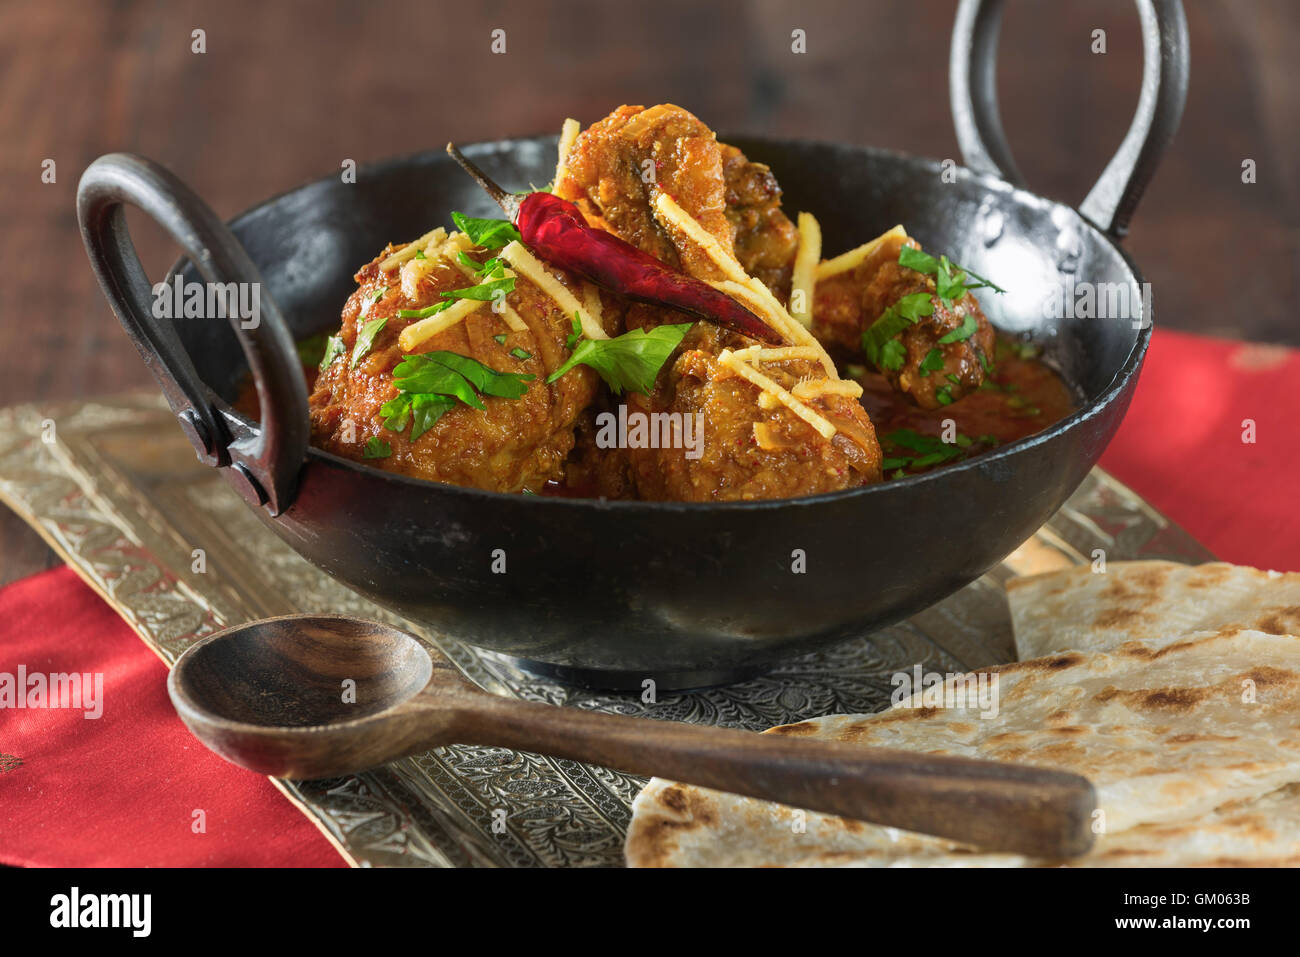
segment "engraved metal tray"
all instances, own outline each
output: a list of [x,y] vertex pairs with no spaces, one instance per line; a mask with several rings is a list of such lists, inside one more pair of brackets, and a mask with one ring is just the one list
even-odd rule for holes
[[[1090,560],[1100,548],[1108,560],[1155,557],[1197,563],[1213,556],[1108,474],[1095,469],[1062,509],[1012,556],[973,584],[906,622],[790,662],[760,679],[706,691],[664,695],[652,703],[636,695],[580,691],[522,671],[507,658],[403,621],[320,572],[266,530],[215,471],[198,464],[160,396],[134,395],[80,403],[0,409],[0,497],[38,532],[137,632],[169,666],[194,639],[250,619],[297,612],[340,613],[397,622],[434,644],[472,680],[490,692],[565,706],[758,730],[823,714],[877,711],[889,703],[891,675],[921,662],[927,670],[951,673],[1013,658],[1010,625],[1002,585],[1012,576]],[[322,830],[351,864],[362,866],[618,866],[631,803],[644,779],[598,767],[500,748],[451,745],[364,774],[310,782],[273,782]]]

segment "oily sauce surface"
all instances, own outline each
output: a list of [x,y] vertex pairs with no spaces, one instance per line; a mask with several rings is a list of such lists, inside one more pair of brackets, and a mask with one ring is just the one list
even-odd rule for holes
[[[1054,370],[1034,356],[1033,349],[998,336],[996,366],[980,389],[948,406],[932,410],[921,409],[889,386],[882,374],[859,367],[850,367],[846,375],[863,385],[864,393],[860,400],[872,420],[887,461],[885,479],[917,473],[950,464],[1039,432],[1073,412],[1077,405],[1072,391]],[[916,438],[939,440],[941,447]]]

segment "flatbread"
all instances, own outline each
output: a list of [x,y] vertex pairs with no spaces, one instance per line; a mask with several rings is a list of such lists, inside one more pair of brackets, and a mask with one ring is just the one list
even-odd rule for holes
[[[925,692],[879,714],[830,716],[772,729],[770,733],[828,738],[860,744],[1055,767],[1086,775],[1096,786],[1105,834],[1112,836],[1143,825],[1193,821],[1228,803],[1254,800],[1300,779],[1300,638],[1232,628],[1188,636],[1166,636],[1147,642],[1126,641],[1110,652],[1072,652],[988,669],[999,680],[997,717],[980,718],[981,703],[957,701],[953,707],[925,707]],[[632,864],[702,863],[724,853],[736,864],[789,857],[785,810],[773,804],[655,781],[637,799],[626,846]],[[839,853],[860,854],[888,839],[895,853],[931,839],[844,820],[822,826],[824,818],[808,813],[808,832],[799,836],[808,854]]]
[[1103,573],[1094,573],[1088,565],[1010,580],[1007,586],[1018,659],[1025,660],[1068,650],[1107,650],[1126,640],[1147,641],[1161,636],[1236,627],[1274,634],[1300,634],[1300,574],[1272,572],[1218,562],[1193,566],[1162,561],[1110,562]]
[[1183,867],[1300,866],[1300,784],[1291,784],[1256,799],[1229,803],[1194,821],[1142,825],[1119,833],[1099,835],[1091,853],[1066,861],[1027,858],[1019,855],[984,853],[943,840],[714,791],[656,779],[635,799],[633,824],[627,842],[627,859],[630,866],[709,867]]

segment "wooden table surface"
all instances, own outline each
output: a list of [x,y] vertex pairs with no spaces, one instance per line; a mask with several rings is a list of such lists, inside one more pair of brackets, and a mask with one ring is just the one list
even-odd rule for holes
[[[948,106],[946,66],[954,0],[837,0],[617,3],[606,0],[475,2],[188,2],[12,0],[0,6],[0,257],[7,267],[0,289],[0,404],[90,396],[154,385],[96,288],[77,230],[73,201],[80,171],[100,153],[129,149],[163,162],[187,181],[224,217],[297,184],[338,171],[344,158],[363,162],[440,145],[557,130],[566,115],[588,124],[621,103],[679,102],[717,129],[872,144],[934,157],[958,157]],[[1300,6],[1290,0],[1186,0],[1194,67],[1183,126],[1140,208],[1126,244],[1152,283],[1158,326],[1300,346],[1296,280],[1299,87],[1294,79]],[[1137,97],[1142,55],[1136,15],[1129,0],[1008,0],[1001,45],[1002,114],[1020,166],[1034,190],[1077,204],[1127,129]],[[7,511],[0,515],[0,584],[57,562],[36,535]],[[131,221],[149,274],[160,277],[177,253],[156,228],[133,215]],[[791,52],[791,30],[806,31],[807,53]],[[506,54],[489,51],[496,28],[505,29]],[[1093,30],[1106,30],[1106,53],[1091,52]],[[1241,182],[1246,158],[1257,164],[1257,183]],[[193,30],[203,29],[207,52],[193,53]],[[55,182],[41,181],[44,161],[54,160]]]

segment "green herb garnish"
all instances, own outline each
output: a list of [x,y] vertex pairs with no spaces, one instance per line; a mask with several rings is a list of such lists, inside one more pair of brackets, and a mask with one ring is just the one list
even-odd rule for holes
[[422,319],[427,318],[448,308],[453,304],[454,300],[447,300],[421,309],[407,309],[399,310],[397,314],[399,318],[410,319]]
[[583,337],[583,331],[579,315],[576,311],[571,322],[571,332],[566,338],[566,347],[571,351],[575,348],[577,343]]
[[489,301],[493,300],[499,295],[503,295],[514,291],[515,285],[514,277],[491,280],[472,286],[441,292],[440,296],[445,299],[455,300],[470,299],[468,300]]
[[487,278],[500,278],[504,277],[505,263],[501,258],[491,258],[481,263],[475,260],[462,251],[458,251],[457,256],[458,261],[477,275]]
[[[596,340],[583,338],[578,340],[568,361],[547,379],[548,383],[553,382],[576,365],[583,364],[594,368],[615,394],[620,394],[626,389],[648,395],[653,388],[657,375],[669,356],[677,347],[693,323],[658,326],[648,332],[644,329],[637,329],[612,339]],[[575,317],[575,332],[581,333]]]
[[416,251],[413,258],[417,260],[425,260],[428,258],[422,249]]
[[[1005,293],[1004,289],[978,275],[951,262],[946,256],[934,257],[910,246],[902,246],[900,250],[898,263],[906,268],[934,277],[936,284],[936,294],[944,301],[945,307],[951,309],[953,301],[962,297],[970,290],[988,287],[999,293]],[[977,281],[967,283],[967,276]]]
[[400,394],[380,407],[385,427],[401,433],[411,421],[411,442],[416,440],[459,402],[477,409],[485,409],[481,396],[517,399],[524,395],[534,375],[499,372],[471,358],[444,351],[406,356],[393,371],[393,381]]
[[885,348],[895,337],[922,318],[933,314],[933,305],[929,292],[920,292],[903,296],[890,307],[863,333],[862,340],[864,351],[868,359],[881,370],[889,369],[895,371],[902,368],[906,353],[901,343]]
[[522,361],[532,358],[532,354],[519,347],[516,347],[510,350],[509,355],[521,361]]
[[319,370],[323,372],[327,368],[345,351],[345,347],[342,338],[338,336],[331,336],[326,341],[324,352],[319,365]]
[[919,374],[923,377],[928,377],[931,372],[941,371],[944,367],[944,356],[942,351],[937,348],[932,348],[926,355],[919,366]]
[[935,396],[940,405],[946,406],[952,404],[954,400],[949,387],[945,386],[936,389]]
[[904,428],[881,436],[882,446],[888,449],[890,454],[882,460],[882,471],[896,470],[892,477],[901,477],[904,469],[921,469],[968,456],[980,445],[996,446],[999,442],[993,435],[982,435],[977,439],[958,433],[952,443],[944,442],[941,438],[921,434],[910,428]]
[[943,345],[968,340],[977,331],[978,323],[972,315],[968,314],[963,317],[962,325],[957,329],[950,331],[938,340],[938,344]]
[[467,236],[474,245],[490,249],[500,248],[512,241],[520,241],[521,237],[517,229],[509,221],[502,219],[468,217],[461,213],[453,211],[452,218],[457,228]]
[[363,449],[363,457],[366,459],[372,459],[389,457],[392,453],[392,449],[389,443],[372,436],[368,438]]
[[370,352],[375,338],[384,327],[388,320],[384,317],[367,322],[361,329],[355,342],[349,367],[355,369],[361,359]]
[[502,333],[492,337],[494,341],[501,345],[505,344],[508,338],[508,334]]
[[385,286],[377,290],[372,294],[366,298],[361,307],[360,313],[363,317],[368,313],[372,306],[380,301],[388,291],[389,287]]

